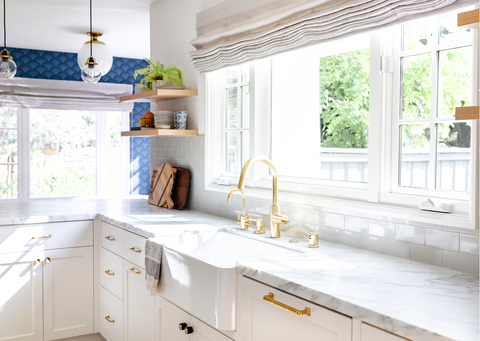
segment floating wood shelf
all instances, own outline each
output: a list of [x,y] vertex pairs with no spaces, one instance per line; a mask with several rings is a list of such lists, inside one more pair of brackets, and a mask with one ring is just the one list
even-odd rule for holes
[[459,13],[458,16],[457,26],[460,27],[479,29],[480,10],[479,9],[475,9],[475,10]]
[[121,136],[198,136],[198,130],[186,130],[164,129],[148,129],[150,130],[130,131],[125,131],[121,132]]
[[462,120],[479,119],[480,109],[479,111],[479,106],[471,106],[467,107],[457,107],[455,113],[455,119],[458,120]]
[[164,89],[157,89],[154,90],[143,92],[136,94],[120,97],[120,102],[156,102],[163,101],[172,100],[189,97],[198,96],[198,90],[186,90]]

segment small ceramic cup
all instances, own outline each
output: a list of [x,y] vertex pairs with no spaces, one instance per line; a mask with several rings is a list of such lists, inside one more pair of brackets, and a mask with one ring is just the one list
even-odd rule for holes
[[187,117],[187,112],[185,111],[179,111],[174,114],[174,125],[175,129],[185,130],[186,129]]

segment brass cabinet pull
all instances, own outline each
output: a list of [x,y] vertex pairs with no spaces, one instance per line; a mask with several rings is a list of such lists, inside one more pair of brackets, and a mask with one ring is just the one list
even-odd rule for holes
[[264,300],[282,308],[298,315],[306,315],[311,316],[311,309],[307,307],[303,310],[298,310],[285,304],[275,300],[274,298],[274,294],[273,293],[269,293],[268,295],[263,296],[263,300]]
[[193,327],[189,326],[187,327],[186,327],[184,331],[185,331],[185,334],[192,334],[194,331]]
[[47,257],[46,260],[47,263],[49,263],[53,260],[49,257]]
[[106,236],[105,239],[107,239],[109,241],[115,241],[115,238],[114,237]]
[[36,262],[36,264],[40,264],[42,262],[41,259],[37,259]]
[[187,327],[188,325],[185,323],[180,323],[179,325],[179,329],[180,331],[184,331]]
[[44,236],[38,237],[32,236],[32,239],[45,239],[52,238],[52,235],[47,235],[49,236]]
[[133,248],[129,248],[129,250],[137,253],[141,253],[141,250],[140,249],[136,250],[138,249],[135,249],[135,247],[131,247]]
[[141,274],[141,271],[135,271],[135,269],[134,268],[130,268],[129,271],[135,274]]
[[110,272],[110,270],[106,270],[105,272],[107,275],[114,276],[115,274]]
[[105,317],[106,320],[111,323],[115,323],[115,320],[114,319],[110,319],[110,315],[109,315]]

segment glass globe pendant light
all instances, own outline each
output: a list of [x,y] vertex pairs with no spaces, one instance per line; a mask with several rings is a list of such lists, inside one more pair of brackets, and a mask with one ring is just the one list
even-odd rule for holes
[[90,47],[91,43],[90,38],[82,47],[79,51],[77,55],[77,63],[81,69],[89,56],[94,55],[100,69],[103,78],[111,69],[113,62],[113,58],[112,54],[107,46],[104,42],[97,40],[104,34],[100,32],[87,32],[88,36],[93,35],[93,45],[92,47],[93,55],[90,51]]
[[92,48],[93,43],[92,42],[93,37],[92,30],[92,0],[90,0],[90,39],[91,37],[90,45],[90,56],[85,63],[82,69],[81,74],[82,79],[87,83],[97,83],[100,79],[102,74],[98,65],[93,57]]
[[10,79],[14,77],[17,71],[17,67],[6,47],[6,13],[5,0],[3,1],[4,9],[4,48],[1,52],[0,55],[1,59],[0,74],[0,78],[5,78]]

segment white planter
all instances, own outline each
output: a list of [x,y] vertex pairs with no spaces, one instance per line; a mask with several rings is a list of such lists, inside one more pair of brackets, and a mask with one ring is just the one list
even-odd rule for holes
[[152,89],[154,90],[161,87],[162,85],[163,87],[163,80],[155,80],[152,84]]

